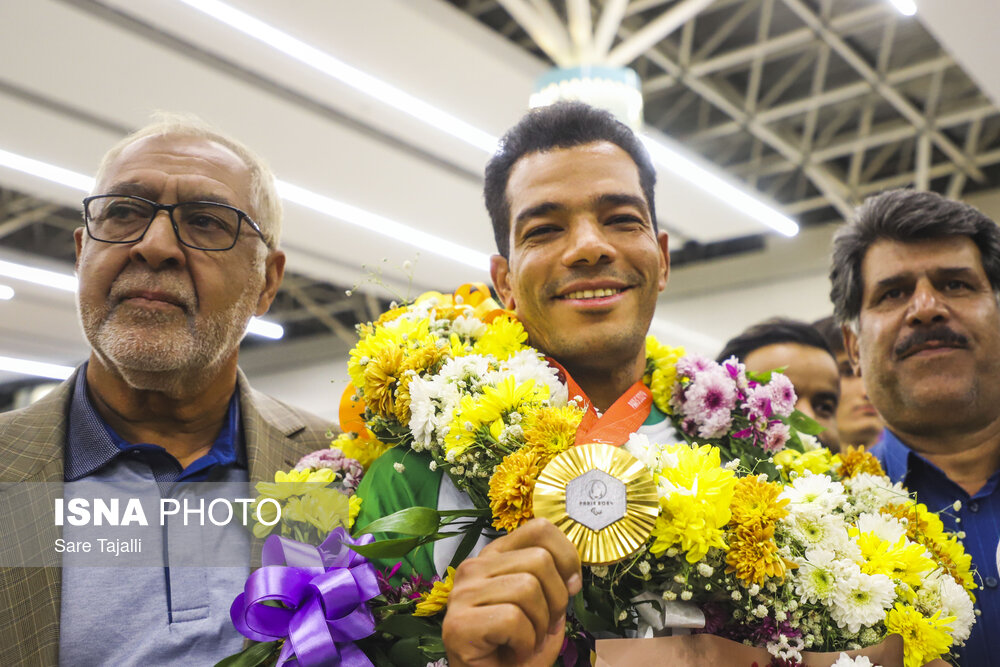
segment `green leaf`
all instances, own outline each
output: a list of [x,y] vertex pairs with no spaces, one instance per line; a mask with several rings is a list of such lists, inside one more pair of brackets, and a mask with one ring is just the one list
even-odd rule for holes
[[440,635],[440,629],[429,622],[407,614],[397,614],[387,618],[377,626],[376,632],[388,633],[401,638],[418,637],[422,635]]
[[276,657],[280,651],[281,642],[277,641],[262,643],[254,643],[240,653],[230,656],[216,663],[215,667],[257,667],[270,663],[272,658]]
[[803,433],[814,436],[818,435],[826,429],[817,422],[798,410],[794,410],[788,419],[788,424],[797,430]]
[[477,543],[480,535],[485,527],[485,521],[481,519],[467,528],[465,536],[462,539],[450,563],[450,567],[458,567],[469,555]]
[[581,592],[572,597],[572,605],[574,614],[588,632],[592,634],[603,632],[609,632],[614,630],[615,626],[587,609]]
[[420,537],[410,537],[397,539],[381,540],[365,545],[348,545],[351,549],[370,560],[377,559],[384,559],[401,558],[426,541]]
[[382,532],[416,536],[428,536],[434,534],[441,524],[441,517],[437,510],[425,507],[409,507],[382,518],[374,520],[355,534],[359,535]]
[[418,637],[411,637],[395,642],[389,652],[390,659],[397,665],[406,665],[413,666],[426,664],[427,660],[420,648]]

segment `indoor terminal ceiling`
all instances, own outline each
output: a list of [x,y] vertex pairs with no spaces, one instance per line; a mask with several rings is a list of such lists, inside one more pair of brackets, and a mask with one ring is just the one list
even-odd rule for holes
[[[994,66],[1000,56],[992,38],[976,25],[998,25],[1000,11],[991,0],[966,0],[962,13],[948,0],[923,0],[915,17],[902,16],[888,0],[302,0],[229,0],[228,4],[497,138],[523,112],[535,79],[584,45],[593,58],[633,67],[641,78],[647,131],[688,151],[801,225],[799,236],[788,240],[661,169],[657,193],[661,222],[672,234],[673,277],[657,315],[662,333],[706,351],[753,321],[778,313],[811,319],[829,311],[825,294],[826,259],[831,231],[867,195],[891,187],[919,187],[977,202],[996,218],[994,191],[1000,183],[1000,85]],[[356,322],[369,319],[395,298],[488,278],[483,260],[494,249],[479,190],[488,150],[414,119],[203,14],[180,0],[6,0],[0,11],[0,149],[91,177],[101,152],[160,108],[193,111],[240,137],[270,159],[279,179],[376,216],[371,228],[299,199],[286,199],[285,245],[291,270],[268,318],[286,327],[280,342],[248,337],[246,345],[273,362],[293,344],[328,340],[331,354],[345,353]],[[72,229],[80,224],[79,191],[0,165],[0,260],[72,274]],[[0,355],[72,365],[84,360],[87,348],[78,332],[72,295],[0,276],[17,294],[0,305]],[[377,225],[391,220],[432,236],[422,249]],[[0,372],[0,403],[33,378]],[[470,252],[461,262],[435,253],[438,238]]]

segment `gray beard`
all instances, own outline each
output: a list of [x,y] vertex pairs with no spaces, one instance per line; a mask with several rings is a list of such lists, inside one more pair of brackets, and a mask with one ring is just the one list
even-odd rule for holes
[[83,330],[95,353],[108,368],[119,374],[128,385],[136,390],[157,391],[173,396],[196,391],[216,374],[221,363],[235,354],[257,304],[256,291],[248,288],[230,308],[203,316],[173,312],[144,311],[123,306],[111,306],[109,311],[97,312],[79,307]]

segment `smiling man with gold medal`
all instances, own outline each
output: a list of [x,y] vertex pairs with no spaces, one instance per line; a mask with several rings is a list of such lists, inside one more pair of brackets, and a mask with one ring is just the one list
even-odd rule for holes
[[[577,445],[549,464],[536,488],[536,519],[487,545],[458,568],[444,624],[444,637],[450,664],[551,665],[562,646],[565,613],[569,597],[581,590],[581,552],[593,564],[617,561],[646,541],[656,512],[655,486],[647,469],[620,447],[636,432],[653,441],[668,442],[679,439],[668,417],[654,406],[650,389],[641,381],[646,367],[646,336],[659,293],[665,288],[669,271],[668,234],[657,229],[653,193],[655,173],[648,154],[634,133],[607,113],[581,104],[564,103],[532,111],[508,132],[486,170],[485,196],[499,250],[490,267],[494,286],[504,306],[516,313],[534,345],[563,373],[570,393],[587,412],[577,434]],[[402,466],[392,449],[373,465],[358,492],[364,499],[359,525],[407,506],[472,507],[446,476],[418,465]],[[408,563],[422,575],[441,574],[458,546],[442,541]]]

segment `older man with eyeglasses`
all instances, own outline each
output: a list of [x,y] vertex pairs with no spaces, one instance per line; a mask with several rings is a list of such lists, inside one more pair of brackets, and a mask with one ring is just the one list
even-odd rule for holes
[[[98,171],[94,194],[84,200],[84,226],[76,230],[79,314],[92,354],[73,376],[41,401],[23,410],[0,415],[0,483],[63,482],[67,498],[84,482],[149,482],[151,486],[205,481],[246,483],[266,479],[307,452],[328,445],[327,422],[253,391],[237,366],[238,346],[251,317],[267,312],[283,277],[285,256],[278,246],[282,211],[269,168],[245,146],[188,116],[164,115],[122,141],[106,154]],[[8,567],[0,570],[0,665],[210,664],[240,649],[241,641],[229,620],[229,605],[242,588],[250,559],[240,568],[170,568],[174,548],[163,538],[163,567],[111,568]],[[42,520],[38,540],[49,549],[60,534]]]

